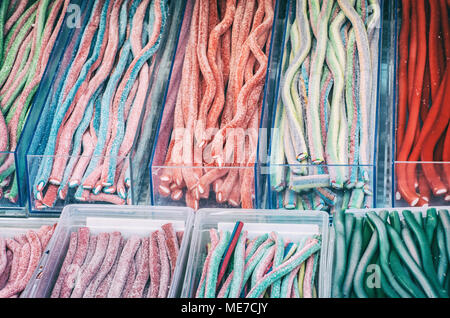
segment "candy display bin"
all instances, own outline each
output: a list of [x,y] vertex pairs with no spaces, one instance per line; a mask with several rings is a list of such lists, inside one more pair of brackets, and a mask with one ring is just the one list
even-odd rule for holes
[[[409,296],[404,297],[399,293],[395,298],[408,298],[416,296],[416,290],[410,287],[416,284],[417,289],[422,290],[423,297],[430,296],[429,291],[425,289],[424,280],[418,280],[417,271],[413,275],[411,263],[407,264],[407,258],[399,252],[404,251],[419,264],[429,261],[435,268],[437,278],[443,281],[448,273],[442,271],[440,259],[448,263],[446,255],[442,258],[441,253],[446,253],[445,248],[441,250],[437,232],[437,226],[443,225],[441,234],[445,236],[449,230],[440,220],[440,213],[448,211],[448,207],[440,206],[434,207],[404,208],[350,209],[343,213],[345,239],[347,246],[342,246],[337,237],[337,228],[334,222],[330,230],[329,252],[333,252],[328,261],[328,273],[331,286],[335,283],[333,279],[337,272],[338,260],[344,250],[347,256],[347,261],[356,258],[348,254],[358,252],[358,245],[352,244],[355,235],[361,235],[362,248],[356,263],[346,265],[347,269],[354,266],[355,272],[353,281],[349,280],[348,269],[343,280],[342,286],[347,286],[345,294],[342,287],[338,295],[338,290],[332,291],[332,297],[349,297],[348,292],[355,298],[364,294],[370,298],[386,298],[393,297],[390,293],[388,288],[382,287],[386,282],[386,272],[383,266],[388,265],[396,279]],[[398,242],[394,242],[390,234],[384,233],[384,249],[391,251],[388,256],[390,261],[385,264],[380,258],[380,236],[376,235],[379,244],[374,245],[373,231],[379,233],[366,216],[370,211],[383,218],[396,230],[405,250],[398,248]],[[432,239],[429,243],[429,256],[425,256],[428,248],[419,250],[419,239],[417,234],[419,230],[426,234],[425,240],[431,233]],[[421,229],[413,231],[411,226],[405,220],[404,211],[409,211]],[[398,272],[399,264],[413,279],[413,285]],[[430,272],[420,267],[426,277],[425,284],[432,281]],[[358,222],[361,227],[361,234],[356,230]],[[355,286],[359,286],[358,293],[355,293]],[[397,213],[398,218],[394,216],[393,212]],[[363,264],[365,271],[361,272]],[[397,286],[394,293],[399,291]],[[442,274],[438,274],[438,267]],[[433,260],[427,260],[430,256]],[[384,278],[379,276],[383,273]]]
[[[241,139],[236,143],[242,146],[246,137],[252,136],[251,141],[256,153],[244,149],[237,154],[239,164],[235,164],[233,160],[225,161],[224,167],[218,167],[215,163],[205,164],[206,159],[197,165],[194,162],[193,166],[183,165],[181,160],[178,165],[165,162],[170,145],[171,137],[174,132],[173,125],[176,101],[181,80],[181,73],[185,51],[185,44],[188,38],[190,21],[194,1],[188,1],[185,17],[179,39],[179,46],[173,62],[170,81],[159,125],[150,166],[150,172],[149,176],[151,187],[150,203],[156,205],[190,206],[195,209],[208,208],[237,208],[243,206],[243,200],[239,200],[240,190],[237,186],[233,188],[234,180],[224,193],[229,193],[222,197],[213,190],[217,186],[215,182],[206,185],[203,193],[198,194],[199,201],[186,197],[186,189],[182,181],[181,188],[173,192],[165,183],[165,175],[175,173],[188,174],[197,169],[204,177],[207,173],[220,175],[223,180],[227,177],[231,180],[247,175],[245,183],[249,190],[244,200],[246,207],[260,208],[265,207],[267,192],[267,178],[260,164],[264,162],[267,152],[269,126],[272,110],[273,90],[278,80],[278,66],[280,55],[280,44],[284,35],[287,7],[287,1],[277,1],[274,12],[274,19],[270,41],[271,45],[268,57],[268,68],[264,90],[263,104],[258,131],[250,129],[246,131],[236,129],[232,132]],[[248,156],[254,157],[254,161],[246,161]],[[180,136],[185,134],[180,131]]]
[[257,210],[225,210],[215,209],[209,210],[205,209],[200,211],[196,214],[195,222],[192,236],[192,240],[181,297],[188,298],[194,297],[196,292],[202,271],[202,265],[207,253],[207,245],[210,240],[209,235],[209,230],[213,228],[220,230],[227,230],[232,231],[236,222],[240,221],[244,223],[243,230],[248,230],[248,238],[252,239],[259,235],[275,231],[282,236],[285,241],[289,240],[293,242],[297,242],[307,236],[316,234],[321,235],[322,245],[320,252],[319,268],[317,269],[318,277],[317,292],[319,298],[328,298],[330,294],[330,287],[326,278],[327,274],[326,269],[327,269],[329,221],[328,215],[324,212],[313,212],[307,211],[300,213],[289,211]]
[[[418,156],[417,161],[401,161],[397,158],[401,147],[397,142],[399,107],[399,50],[400,32],[402,21],[401,1],[395,1],[393,6],[394,10],[395,27],[393,31],[393,36],[395,41],[393,61],[395,70],[394,77],[391,88],[394,92],[393,96],[392,119],[392,129],[391,157],[392,155],[390,174],[390,188],[387,189],[391,198],[392,207],[421,206],[433,206],[450,205],[450,162],[444,161],[435,161],[423,160],[421,155]],[[439,143],[436,143],[433,149],[428,150],[431,155],[430,160],[436,160]],[[429,133],[424,142],[423,147],[433,139]],[[423,124],[417,129],[422,129],[424,124],[423,114],[421,109],[420,120]],[[433,128],[437,126],[439,120],[439,116],[433,126]],[[446,107],[447,100],[444,102],[442,107]],[[427,55],[427,64],[430,59]],[[415,141],[412,145],[417,145]]]
[[137,207],[126,207],[87,205],[71,205],[64,208],[54,234],[48,246],[49,252],[42,258],[38,268],[34,273],[30,282],[23,294],[22,298],[46,298],[50,296],[66,254],[70,238],[70,234],[82,227],[88,227],[91,233],[97,233],[116,231],[121,232],[123,237],[127,238],[132,235],[147,236],[167,223],[172,223],[176,231],[184,231],[183,237],[171,286],[168,294],[169,298],[178,297],[181,287],[181,281],[184,276],[184,270],[191,238],[191,232],[193,224],[193,211],[188,208],[150,207],[143,206]]
[[[15,214],[20,215],[26,215],[27,198],[28,194],[27,184],[26,153],[29,145],[32,139],[35,135],[35,127],[40,115],[44,108],[44,102],[47,97],[50,88],[57,74],[58,67],[72,36],[78,32],[78,28],[68,27],[68,22],[71,17],[71,13],[67,13],[61,29],[58,35],[52,51],[44,74],[35,94],[26,120],[15,151],[4,153],[0,153],[0,161],[7,169],[0,174],[0,215],[6,213],[9,215]],[[72,0],[70,5],[76,5],[80,8],[82,13],[86,12],[87,2],[79,0]]]
[[[381,103],[382,94],[383,54],[384,46],[387,45],[385,38],[389,38],[389,28],[383,29],[386,17],[380,14],[379,22],[374,30],[373,41],[375,47],[378,39],[378,48],[373,58],[372,69],[374,82],[370,107],[367,114],[368,124],[368,141],[366,145],[368,155],[365,163],[358,156],[354,161],[350,158],[341,159],[349,164],[332,164],[328,163],[330,156],[327,149],[329,143],[323,139],[330,136],[320,130],[323,152],[325,161],[317,164],[312,163],[309,136],[307,129],[307,114],[305,106],[299,105],[302,109],[303,126],[307,157],[302,161],[298,161],[290,138],[286,143],[286,128],[289,122],[287,114],[287,108],[282,97],[286,93],[283,85],[285,81],[285,75],[289,67],[289,60],[294,57],[292,50],[293,32],[289,31],[295,26],[297,8],[295,0],[290,1],[285,34],[282,44],[282,52],[279,65],[280,80],[276,86],[271,118],[270,142],[268,146],[269,154],[264,168],[268,177],[268,208],[278,209],[321,210],[333,213],[336,208],[343,209],[351,208],[374,207],[377,203],[377,168],[379,145],[381,141],[378,134],[381,120],[379,116],[383,107]],[[360,140],[356,137],[352,139],[348,135],[346,143],[341,147],[346,147],[344,153],[349,157],[352,140]],[[379,13],[382,13],[389,9],[390,1],[380,1]],[[344,137],[339,136],[338,140],[340,148]],[[359,147],[355,152],[357,157],[360,152]],[[324,119],[320,119],[322,127],[324,124]],[[326,111],[330,112],[329,106],[323,115],[326,116]],[[304,80],[306,90],[306,84],[310,79]],[[346,121],[348,134],[350,130]],[[349,117],[346,112],[343,118]],[[328,102],[331,103],[331,95]],[[293,158],[289,162],[288,157]]]
[[[85,17],[80,24],[81,25],[70,39],[66,49],[60,49],[64,55],[58,65],[56,78],[47,85],[48,95],[43,96],[40,102],[42,111],[30,129],[36,132],[31,138],[26,149],[26,169],[29,210],[32,215],[45,215],[49,213],[59,213],[66,204],[84,203],[129,204],[139,205],[147,203],[149,197],[148,172],[148,164],[156,132],[156,123],[159,119],[171,65],[177,42],[181,23],[185,7],[185,1],[168,1],[169,7],[165,30],[162,35],[159,49],[149,62],[149,86],[143,110],[140,117],[136,136],[129,155],[113,158],[102,156],[89,157],[71,154],[63,157],[67,165],[81,166],[94,160],[101,161],[105,159],[116,160],[116,177],[121,176],[122,183],[115,183],[112,187],[95,192],[98,196],[92,197],[93,191],[85,191],[81,196],[82,188],[78,189],[77,178],[72,184],[73,188],[67,188],[67,183],[60,187],[47,182],[42,187],[38,178],[41,169],[45,169],[41,163],[52,163],[63,158],[53,155],[46,155],[45,150],[49,136],[48,132],[54,116],[54,109],[51,109],[55,97],[55,93],[65,77],[67,69],[81,38],[82,33],[90,17]],[[68,31],[70,27],[64,26],[62,31]],[[92,5],[94,1],[89,1],[87,5]],[[80,11],[86,13],[88,9]]]

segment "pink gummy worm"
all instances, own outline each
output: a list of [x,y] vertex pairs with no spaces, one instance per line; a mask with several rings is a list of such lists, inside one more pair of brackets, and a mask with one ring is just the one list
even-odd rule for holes
[[138,248],[141,243],[141,239],[136,236],[132,236],[126,242],[120,257],[117,268],[112,281],[111,286],[108,292],[108,298],[119,298],[125,285],[127,276],[133,261],[135,255]]
[[171,275],[171,271],[167,248],[166,243],[166,238],[163,231],[157,231],[157,237],[159,250],[160,262],[161,266],[160,283],[158,295],[158,298],[166,298],[170,287]]
[[105,278],[101,280],[99,280],[99,284],[95,291],[94,296],[96,298],[106,298],[107,296],[112,283],[112,281],[117,270],[117,266],[119,265],[119,260],[122,255],[122,253],[125,242],[124,238],[120,235],[119,246],[119,247],[116,254],[112,260],[112,264],[113,264],[110,270],[105,273]]
[[137,271],[136,264],[136,256],[134,259],[133,257],[131,264],[128,274],[126,278],[126,281],[120,297],[121,298],[128,298],[130,292],[134,283],[136,276]]
[[72,262],[74,256],[77,249],[77,232],[72,232],[70,236],[69,246],[63,263],[56,282],[54,286],[52,291],[51,298],[59,298],[60,293],[62,285],[64,281],[69,267]]
[[143,298],[144,289],[150,277],[149,274],[149,250],[150,238],[144,238],[141,246],[138,251],[139,257],[136,257],[136,261],[137,271],[136,277],[131,289],[128,295],[128,298]]
[[13,257],[13,254],[11,250],[7,250],[6,253],[7,260],[7,264],[2,274],[0,274],[0,290],[2,290],[6,284],[9,278],[11,270]]
[[161,267],[158,244],[158,235],[157,230],[150,235],[149,242],[149,264],[150,286],[149,291],[147,295],[148,298],[157,298],[159,291]]
[[60,293],[59,298],[69,298],[75,283],[76,278],[80,273],[80,269],[86,257],[87,252],[89,243],[89,239],[90,233],[89,228],[83,227],[78,230],[78,235],[76,251],[74,255],[71,263],[67,270],[61,289]]
[[6,151],[8,147],[8,133],[6,123],[2,113],[0,109],[0,153]]
[[0,238],[0,275],[1,277],[7,265],[6,245],[6,241],[1,237]]
[[82,138],[83,152],[79,158],[77,163],[73,171],[70,179],[69,184],[76,184],[76,185],[80,184],[82,176],[84,173],[90,161],[95,148],[96,143],[93,136],[92,137],[91,131],[87,130],[84,134]]
[[196,298],[198,298],[204,295],[200,295],[201,288],[205,281],[210,260],[215,249],[219,241],[219,235],[216,229],[212,228],[211,230],[210,228],[210,235],[211,245],[204,263],[201,277],[199,282],[197,291],[195,297]]
[[[95,253],[91,262],[86,270],[93,275],[85,289],[83,294],[83,298],[93,298],[96,291],[101,282],[110,271],[117,254],[121,240],[121,236],[120,232],[116,232],[109,234],[100,234],[98,242]],[[109,238],[106,240],[106,235]],[[105,236],[104,240],[102,236]]]
[[171,266],[171,275],[173,278],[173,275],[176,265],[179,252],[179,247],[174,228],[172,223],[169,223],[162,226],[162,231],[163,229],[166,239],[167,249],[170,262]]

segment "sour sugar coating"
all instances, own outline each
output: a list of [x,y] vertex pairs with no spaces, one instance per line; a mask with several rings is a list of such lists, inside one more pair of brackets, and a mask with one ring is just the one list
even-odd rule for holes
[[98,273],[98,271],[101,267],[105,257],[109,243],[110,235],[107,233],[102,233],[97,236],[97,241],[94,254],[93,253],[92,257],[82,273],[71,295],[71,298],[81,298],[85,292],[89,284],[92,280]]
[[69,267],[72,263],[73,258],[77,249],[77,241],[78,237],[77,232],[72,232],[70,236],[69,246],[63,263],[56,282],[54,286],[51,294],[51,298],[59,298],[63,283],[67,274]]
[[61,289],[60,293],[59,298],[69,298],[74,286],[77,276],[81,274],[80,271],[81,267],[85,260],[88,248],[89,242],[90,231],[88,227],[83,227],[78,230],[78,236],[76,250],[71,263],[68,267]]
[[107,298],[107,295],[111,285],[119,263],[119,259],[120,259],[125,242],[124,238],[120,237],[120,241],[118,250],[115,259],[114,259],[112,268],[110,269],[105,278],[101,282],[96,291],[94,297],[97,298]]
[[176,265],[179,252],[179,246],[173,226],[173,224],[169,223],[162,226],[166,240],[167,249],[170,262],[171,270],[171,277],[173,277],[173,275]]
[[131,289],[128,295],[128,298],[143,298],[143,295],[146,283],[147,283],[150,277],[149,274],[149,250],[150,238],[144,238],[142,243],[137,253],[136,260],[137,274]]
[[126,279],[131,266],[135,255],[138,248],[141,243],[141,239],[136,236],[132,236],[126,242],[122,251],[118,264],[117,269],[114,275],[111,286],[108,292],[108,298],[119,298],[125,285]]
[[161,266],[160,283],[158,294],[158,298],[166,298],[170,287],[170,283],[172,278],[171,275],[171,271],[168,253],[166,242],[166,238],[163,231],[157,231],[157,237],[159,250],[160,262]]
[[122,291],[120,298],[128,298],[128,296],[134,283],[136,275],[137,270],[136,267],[136,261],[137,255],[136,253],[136,257],[134,257],[131,263],[126,279],[125,284]]
[[0,239],[0,276],[3,274],[7,266],[7,257],[6,242],[1,236]]
[[105,254],[100,266],[95,276],[91,281],[89,285],[84,292],[83,298],[93,298],[100,284],[108,274],[111,270],[119,252],[120,242],[121,244],[122,237],[120,232],[114,232],[109,235],[109,239],[105,250]]
[[149,240],[149,265],[150,285],[148,294],[148,298],[158,298],[161,276],[161,263],[159,253],[160,255],[158,244],[158,232],[156,231],[150,235]]
[[3,272],[0,276],[0,290],[3,289],[7,282],[9,278],[11,270],[12,264],[13,254],[9,249],[6,253],[7,260],[7,264]]

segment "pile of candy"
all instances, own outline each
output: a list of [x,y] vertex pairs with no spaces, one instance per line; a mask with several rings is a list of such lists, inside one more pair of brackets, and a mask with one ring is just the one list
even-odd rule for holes
[[184,198],[188,206],[198,210],[201,199],[208,199],[212,188],[218,203],[227,203],[235,207],[253,208],[254,194],[254,166],[256,159],[256,153],[264,87],[268,64],[268,59],[275,6],[273,0],[196,0],[193,5],[190,1],[186,10],[192,11],[190,24],[185,23],[186,43],[180,45],[182,49],[177,54],[173,74],[178,74],[175,70],[176,65],[181,74],[178,79],[179,87],[170,88],[168,99],[173,101],[175,107],[173,113],[173,130],[164,165],[169,167],[160,172],[158,190],[160,195],[178,201]]
[[448,298],[450,290],[450,270],[449,266],[450,252],[450,216],[448,211],[430,208],[424,216],[421,212],[413,212],[405,210],[400,214],[396,211],[391,212],[383,211],[379,213],[369,212],[363,216],[351,213],[337,212],[334,219],[335,237],[335,247],[332,286],[332,297],[383,298],[387,297],[394,298]]
[[219,232],[215,229],[210,230],[211,241],[208,245],[208,251],[202,267],[202,272],[195,298],[256,298],[264,296],[272,298],[308,298],[317,297],[316,274],[319,262],[319,255],[321,247],[321,237],[312,237],[299,242],[285,242],[279,233],[274,232],[257,237],[249,241],[247,231],[242,231],[244,224],[238,221],[232,234],[228,231]]
[[444,0],[421,0],[415,1],[403,0],[401,8],[402,19],[399,37],[398,94],[396,142],[396,159],[399,163],[395,165],[395,172],[397,179],[397,187],[396,200],[404,199],[410,206],[424,206],[429,204],[433,198],[443,197],[446,202],[450,201],[450,137],[450,130],[448,126],[450,119],[450,108],[448,104],[450,97],[450,32],[448,11],[450,7],[449,2]]
[[51,295],[52,298],[166,298],[173,278],[183,234],[183,232],[175,232],[172,224],[168,223],[162,226],[161,230],[154,231],[149,237],[141,238],[135,235],[125,239],[120,232],[102,233],[95,235],[91,234],[89,228],[83,227],[71,233],[69,245],[66,255]]
[[[0,133],[0,152],[15,152],[35,94],[46,69],[49,58],[63,22],[70,0],[26,0],[16,1],[2,0],[0,4]],[[16,203],[18,199],[18,181],[15,172],[15,156],[3,154],[0,158],[0,198],[3,196],[11,202]]]
[[0,298],[12,298],[19,297],[21,293],[25,288],[30,280],[44,252],[46,247],[52,236],[56,225],[52,226],[42,226],[38,231],[28,230],[26,234],[18,235],[13,238],[4,238],[0,237]]
[[370,166],[374,163],[373,151],[376,111],[378,71],[380,4],[378,0],[357,0],[319,1],[293,0],[292,17],[288,26],[282,66],[282,76],[271,147],[271,188],[274,192],[273,204],[276,208],[335,211],[338,201],[344,209],[370,207],[373,202]]
[[44,111],[48,117],[39,122],[30,149],[38,149],[44,140],[45,145],[41,161],[32,166],[38,166],[32,189],[36,208],[52,207],[58,199],[63,200],[72,195],[79,201],[98,201],[119,204],[130,203],[130,192],[131,185],[128,159],[136,137],[139,133],[139,123],[149,110],[145,108],[152,69],[149,65],[151,59],[159,49],[168,20],[168,0],[96,0],[87,4],[85,24],[76,42],[63,78],[52,90],[52,96]]

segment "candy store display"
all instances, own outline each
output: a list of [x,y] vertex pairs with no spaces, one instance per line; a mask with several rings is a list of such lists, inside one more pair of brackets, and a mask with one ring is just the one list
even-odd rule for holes
[[159,51],[166,49],[165,43],[178,34],[173,28],[172,18],[177,18],[179,13],[173,11],[181,5],[159,0],[97,0],[88,2],[78,33],[69,42],[67,49],[68,54],[63,59],[59,80],[52,86],[28,152],[29,181],[32,210],[51,209],[62,210],[61,202],[102,202],[120,205],[133,203],[130,156],[139,155],[133,152],[136,139],[143,140],[144,123],[154,108],[147,100],[153,82],[152,78],[159,75]]
[[421,0],[417,1],[402,1],[398,5],[398,18],[400,27],[398,32],[397,83],[398,96],[396,102],[395,159],[393,177],[395,181],[395,205],[419,206],[448,204],[450,200],[450,131],[448,127],[450,116],[450,108],[448,104],[450,97],[449,63],[450,55],[449,2],[444,0]]
[[255,197],[255,166],[257,155],[258,137],[274,22],[277,18],[277,4],[271,0],[235,0],[219,1],[197,0],[188,1],[185,20],[180,35],[179,45],[173,67],[172,76],[152,164],[153,194],[154,200],[160,204],[186,205],[196,210],[202,207],[223,206],[253,208]]
[[450,235],[449,210],[444,208],[416,208],[412,210],[403,210],[383,209],[337,212],[333,220],[334,245],[334,257],[330,273],[332,272],[332,298],[448,298],[450,290],[450,279],[449,264],[450,248],[449,241]]
[[328,215],[324,212],[306,212],[302,214],[279,211],[251,210],[234,212],[230,210],[202,210],[197,213],[193,233],[193,237],[183,289],[182,297],[203,298],[307,298],[326,297],[329,290],[325,275],[328,246]]
[[32,220],[14,219],[10,220],[6,219],[0,219],[0,298],[15,298],[20,297],[23,291],[29,282],[35,270],[38,266],[40,260],[46,249],[55,229],[57,220],[51,219],[38,219]]
[[279,209],[320,210],[333,212],[337,209],[372,207],[374,190],[373,173],[375,162],[375,131],[377,114],[378,76],[381,12],[380,1],[317,1],[297,0],[291,1],[290,16],[286,30],[281,76],[271,141],[270,172],[271,207]]
[[58,298],[158,298],[175,297],[178,293],[180,277],[183,273],[191,234],[192,212],[187,208],[160,208],[146,207],[108,208],[98,205],[73,205],[64,209],[49,248],[50,252],[40,263],[40,270],[36,272],[25,293],[25,297],[39,298],[43,297]]
[[19,204],[19,185],[24,180],[18,180],[16,152],[29,114],[32,110],[32,102],[49,62],[50,56],[63,23],[70,0],[27,0],[15,1],[3,0],[0,4],[0,136],[0,205],[13,206]]

